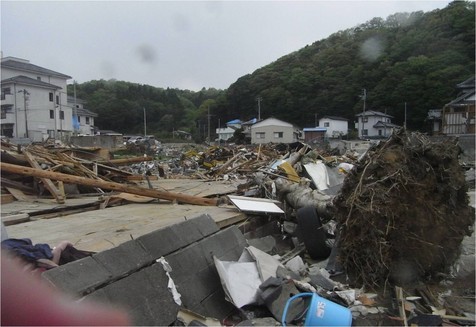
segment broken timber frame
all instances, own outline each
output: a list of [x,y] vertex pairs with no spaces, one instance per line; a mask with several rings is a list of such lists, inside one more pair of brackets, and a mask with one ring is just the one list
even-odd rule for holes
[[110,190],[134,194],[183,203],[198,205],[205,205],[214,206],[218,205],[218,199],[205,198],[183,194],[144,188],[136,186],[131,186],[118,183],[94,179],[71,175],[22,166],[5,163],[1,163],[0,166],[1,171],[36,177],[61,181],[74,184],[78,184]]
[[[48,177],[39,177],[40,179],[43,183],[45,187],[54,197],[59,204],[64,204],[65,202],[65,198],[63,194],[61,192]],[[22,152],[24,153],[25,157],[32,167],[36,169],[40,169],[41,171],[41,167],[40,165],[35,159],[32,154],[26,151]]]

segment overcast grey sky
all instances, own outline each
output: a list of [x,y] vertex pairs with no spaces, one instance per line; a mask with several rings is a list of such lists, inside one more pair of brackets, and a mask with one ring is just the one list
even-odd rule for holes
[[1,0],[1,49],[4,57],[11,56],[29,60],[33,64],[72,76],[79,83],[97,79],[114,79],[155,86],[195,90],[205,87],[226,88],[240,77],[247,74],[307,45],[327,37],[333,33],[361,24],[375,17],[385,18],[397,12],[429,11],[446,7],[450,1],[284,1],[9,1]]

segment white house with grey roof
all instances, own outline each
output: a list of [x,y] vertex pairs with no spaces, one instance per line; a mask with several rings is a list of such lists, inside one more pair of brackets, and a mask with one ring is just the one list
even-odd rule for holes
[[12,57],[6,57],[1,59],[1,110],[0,131],[2,136],[21,138],[28,138],[34,141],[42,141],[49,137],[54,137],[58,138],[70,135],[73,131],[72,108],[67,105],[67,80],[72,77],[32,64],[28,60]]
[[[95,135],[95,119],[99,115],[85,108],[86,101],[76,98],[72,96],[68,96],[68,107],[72,107],[73,119],[73,127],[74,131],[80,135]],[[77,116],[77,119],[73,118]]]
[[381,112],[369,110],[356,115],[358,120],[355,127],[357,128],[359,138],[385,138],[389,137],[392,133],[394,129],[401,127],[390,122],[393,117]]
[[348,119],[340,117],[334,116],[325,116],[319,119],[319,127],[326,129],[326,134],[324,135],[328,138],[338,138],[348,134]]

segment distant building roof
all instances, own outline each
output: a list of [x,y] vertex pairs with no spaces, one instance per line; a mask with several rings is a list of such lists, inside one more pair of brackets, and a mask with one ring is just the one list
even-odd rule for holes
[[46,88],[51,89],[61,89],[61,87],[48,83],[35,79],[21,75],[10,78],[1,81],[2,84],[15,83],[19,84],[28,85]]
[[326,132],[327,130],[327,128],[317,127],[313,127],[311,128],[303,128],[303,132]]
[[472,77],[456,85],[458,89],[459,88],[463,88],[461,89],[470,88],[475,88],[475,76]]
[[240,124],[243,122],[239,119],[235,119],[235,120],[230,121],[225,124]]
[[370,110],[369,110],[362,113],[356,114],[356,117],[365,116],[376,116],[383,117],[392,118],[394,117],[381,112]]
[[73,107],[73,112],[76,111],[77,115],[86,116],[94,117],[98,117],[98,114],[87,109],[83,108],[78,108],[74,109]]
[[397,128],[401,126],[399,126],[391,123],[379,121],[377,123],[372,126],[375,128],[384,127],[393,128]]
[[326,118],[328,119],[335,120],[348,121],[348,119],[341,117],[335,116],[331,116],[328,115],[324,116],[320,119],[324,119]]
[[65,79],[70,79],[73,77],[61,73],[32,64],[27,60],[11,57],[6,57],[1,59],[1,66],[7,68],[28,72],[31,72],[49,76],[53,76]]

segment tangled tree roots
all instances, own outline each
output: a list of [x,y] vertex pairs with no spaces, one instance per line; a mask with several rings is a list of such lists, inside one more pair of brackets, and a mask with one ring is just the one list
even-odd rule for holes
[[374,286],[382,286],[389,278],[401,284],[417,279],[434,276],[438,273],[447,271],[458,257],[460,244],[465,235],[470,235],[474,221],[474,208],[469,206],[464,172],[458,161],[459,148],[454,141],[435,143],[420,133],[408,133],[401,130],[388,140],[369,150],[366,156],[353,170],[346,179],[340,195],[334,201],[337,210],[336,219],[342,226],[341,241],[341,257],[342,263],[347,272],[355,281]]

